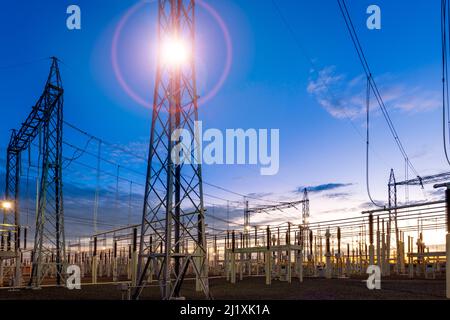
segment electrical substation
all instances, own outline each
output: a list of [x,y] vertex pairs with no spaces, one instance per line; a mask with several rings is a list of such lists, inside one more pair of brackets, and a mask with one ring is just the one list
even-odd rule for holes
[[[86,299],[105,298],[132,300],[155,299],[221,299],[234,298],[301,299],[310,297],[327,298],[339,287],[344,298],[366,297],[370,299],[379,297],[377,290],[368,290],[365,281],[369,275],[367,270],[376,265],[380,271],[381,288],[390,288],[395,299],[395,288],[402,287],[406,298],[450,298],[450,272],[447,266],[450,256],[450,171],[421,177],[411,163],[392,122],[349,15],[344,1],[339,1],[340,8],[364,70],[367,82],[367,148],[369,148],[369,103],[372,98],[380,108],[405,161],[406,170],[413,173],[415,178],[400,181],[393,170],[386,173],[386,200],[381,204],[373,201],[350,218],[319,219],[311,207],[312,201],[310,191],[306,186],[295,201],[269,200],[225,188],[203,175],[201,164],[175,162],[171,154],[181,145],[196,146],[195,124],[200,118],[195,60],[159,58],[156,70],[148,151],[146,155],[123,149],[65,119],[64,109],[73,107],[64,103],[64,95],[72,89],[64,84],[64,72],[60,71],[61,62],[56,56],[49,59],[49,71],[40,96],[29,99],[33,105],[26,119],[12,131],[6,154],[6,186],[1,204],[0,285],[0,299],[31,297],[44,294],[70,299],[76,290],[65,290],[73,273],[68,272],[68,266],[78,266],[81,286],[86,289]],[[158,0],[158,43],[171,43],[183,40],[189,57],[195,54],[197,4],[195,0]],[[97,183],[87,218],[74,217],[65,212],[64,184],[66,171],[86,171]],[[101,189],[102,177],[117,182],[116,190],[108,189],[112,198],[108,210],[122,209],[140,217],[140,223],[113,224],[98,217],[105,196]],[[413,199],[400,203],[399,192],[410,188],[446,190],[440,200],[420,201]],[[106,148],[146,163],[147,171],[140,172],[101,155]],[[285,220],[267,225],[253,223],[254,216],[282,212],[295,212],[287,215]],[[242,213],[243,220],[216,215],[213,199],[225,202],[229,211]],[[66,139],[66,131],[96,145],[97,153]],[[76,225],[93,227],[94,232],[81,237],[69,236]],[[180,129],[190,131],[192,139],[172,141],[173,132]],[[140,207],[127,206],[134,198],[133,186],[144,191],[139,199]],[[87,154],[94,158],[98,166],[83,163],[79,158]],[[438,244],[427,238],[431,231],[439,235]],[[212,190],[220,190],[220,195],[203,192],[206,185]],[[134,178],[135,174],[144,178],[146,183],[140,186]],[[225,199],[222,194],[231,194],[240,200]],[[197,158],[196,148],[190,148],[192,157]],[[89,295],[93,287],[102,288]]]

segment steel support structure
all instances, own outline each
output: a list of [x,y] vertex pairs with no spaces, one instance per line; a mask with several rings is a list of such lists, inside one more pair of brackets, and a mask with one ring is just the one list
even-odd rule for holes
[[[433,184],[450,181],[450,172],[446,172],[434,175],[427,176],[423,177],[418,176],[416,178],[403,181],[396,181],[393,170],[391,170],[390,177],[388,185],[388,207],[389,209],[398,207],[397,200],[397,186],[419,186],[423,189],[425,184]],[[397,249],[398,251],[398,243],[399,239],[397,221],[396,217],[397,209],[393,209],[394,212],[396,236]],[[401,258],[397,254],[397,259]],[[391,219],[391,214],[389,216]],[[391,213],[391,210],[389,212]]]
[[309,204],[309,198],[307,189],[305,188],[303,192],[303,199],[298,201],[288,202],[280,202],[279,204],[262,206],[252,208],[248,208],[248,201],[245,202],[244,219],[244,229],[250,229],[250,214],[255,213],[259,213],[263,212],[268,213],[275,210],[282,211],[285,209],[293,208],[296,209],[298,205],[302,205],[302,230],[308,230],[309,226],[308,219],[310,215]]
[[13,213],[5,211],[3,213],[3,222],[1,235],[2,241],[2,252],[5,248],[4,243],[9,234],[14,233],[14,246],[10,246],[9,250],[15,249],[17,253],[20,249],[20,236],[19,231],[20,225],[19,206],[20,162],[20,151],[17,151],[15,147],[16,142],[15,141],[17,134],[17,130],[12,130],[12,132],[7,151],[6,172],[6,179],[5,200],[13,202]]
[[422,187],[427,184],[435,184],[441,182],[445,182],[450,180],[450,172],[445,172],[439,174],[428,176],[422,177],[418,177],[414,179],[403,181],[396,182],[396,185],[399,186],[409,185],[410,186],[420,186]]
[[249,203],[248,202],[245,198],[244,201],[244,207],[245,205],[244,212],[244,245],[245,247],[249,246],[250,219]]
[[20,191],[21,153],[29,148],[36,137],[41,134],[42,170],[39,183],[35,236],[31,276],[29,285],[35,288],[40,286],[50,266],[55,266],[56,276],[56,283],[60,285],[65,275],[63,269],[65,262],[65,245],[63,211],[62,170],[62,135],[63,113],[63,90],[57,58],[51,57],[52,63],[44,90],[38,101],[33,107],[31,112],[19,131],[13,131],[7,151],[6,190],[6,199],[14,202],[14,222],[6,213],[3,218],[4,223],[15,225],[15,241],[16,259],[20,259],[20,207],[19,203]]
[[302,220],[303,228],[308,229],[309,229],[309,225],[308,218],[310,217],[310,213],[309,202],[308,191],[306,187],[303,192],[302,209]]
[[302,200],[291,202],[280,202],[279,204],[262,206],[258,207],[251,208],[247,208],[246,211],[250,214],[255,213],[259,213],[263,212],[267,213],[271,211],[277,210],[282,211],[283,209],[287,209],[292,208],[297,209],[297,205],[303,204],[302,205],[302,219],[304,220],[305,217],[309,217],[309,205],[308,194],[304,192],[304,195]]
[[400,258],[399,245],[399,235],[397,217],[397,186],[396,181],[395,174],[393,169],[391,169],[389,181],[388,201],[389,215],[389,221],[387,234],[389,238],[387,242],[388,243],[387,254],[388,264],[389,266],[390,252],[390,245],[391,229],[392,221],[394,224],[395,235],[396,251],[396,258],[397,270],[399,270],[400,262],[401,256]]
[[44,92],[36,105],[38,109],[43,110],[42,133],[43,140],[42,147],[42,174],[40,178],[38,204],[36,218],[35,234],[31,277],[29,284],[35,288],[39,288],[50,267],[55,266],[56,285],[64,285],[66,258],[64,223],[62,169],[63,107],[63,88],[57,59],[52,57],[52,64]]
[[[182,40],[187,47],[190,55],[188,63],[176,65],[166,64],[160,50],[158,57],[152,115],[147,173],[142,220],[138,263],[137,278],[132,298],[137,299],[145,286],[149,271],[153,270],[160,287],[162,299],[175,299],[180,297],[183,281],[190,265],[196,277],[196,288],[210,298],[208,278],[208,267],[205,228],[205,212],[203,200],[202,173],[200,164],[198,135],[199,129],[196,125],[198,118],[198,101],[195,62],[195,0],[158,0],[158,42],[160,47],[167,41]],[[176,134],[183,130],[191,135],[189,139],[182,139]],[[181,154],[192,161],[182,161]]]

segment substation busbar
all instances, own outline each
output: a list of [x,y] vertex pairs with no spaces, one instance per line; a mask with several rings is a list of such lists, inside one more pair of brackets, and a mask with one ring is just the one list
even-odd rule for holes
[[337,249],[336,262],[338,271],[338,275],[340,278],[342,274],[341,257],[341,229],[339,226],[337,229],[337,237],[338,245]]
[[331,256],[331,249],[330,242],[331,234],[329,228],[327,228],[325,236],[326,236],[326,277],[327,279],[331,279],[332,275]]
[[7,238],[7,251],[11,251],[11,231],[8,231]]
[[117,243],[117,239],[114,239],[113,246],[113,255],[112,266],[113,282],[116,282],[118,279],[118,255],[117,257],[118,250]]
[[133,286],[137,286],[137,267],[138,259],[137,244],[138,230],[136,226],[135,228],[133,228],[132,250],[131,255],[131,282]]
[[313,232],[314,231],[310,230],[309,235],[309,253],[310,259],[312,259],[313,253]]
[[374,265],[374,240],[373,217],[373,213],[370,213],[369,216],[369,263],[370,265]]
[[24,228],[24,240],[23,249],[26,250],[27,248],[27,232],[28,228]]
[[98,263],[97,259],[97,236],[95,236],[93,242],[93,248],[92,267],[92,284],[97,284],[97,267]]
[[271,231],[269,226],[267,226],[266,231],[266,241],[267,249],[265,253],[265,269],[266,281],[266,285],[270,285],[271,283],[271,270],[272,266],[271,261],[272,263],[271,246]]
[[231,283],[234,284],[236,283],[236,269],[235,260],[235,249],[236,245],[235,240],[235,232],[233,229],[232,233],[231,250]]

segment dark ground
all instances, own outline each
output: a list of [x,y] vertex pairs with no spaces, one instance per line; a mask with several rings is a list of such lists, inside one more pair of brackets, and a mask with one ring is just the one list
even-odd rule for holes
[[[299,283],[297,279],[293,279],[292,284],[278,281],[273,281],[271,286],[266,286],[264,277],[251,277],[238,282],[234,286],[222,278],[210,279],[210,290],[215,300],[265,300],[354,300],[426,300],[445,299],[445,280],[420,280],[398,279],[383,279],[381,285],[383,289],[376,291],[368,290],[364,279],[305,279],[303,283]],[[11,291],[7,289],[0,289],[0,300],[16,300],[20,299],[35,300],[121,300],[122,294],[118,284],[104,284],[94,285],[84,284],[80,290],[69,290],[65,288],[47,287],[37,290],[23,289],[19,291]],[[193,281],[186,281],[182,295],[189,299],[203,299],[202,295],[195,292]],[[141,296],[141,300],[148,299],[159,299],[159,287],[145,288]]]

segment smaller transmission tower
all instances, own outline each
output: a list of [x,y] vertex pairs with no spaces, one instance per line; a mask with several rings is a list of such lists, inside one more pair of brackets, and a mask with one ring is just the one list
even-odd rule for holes
[[306,187],[303,192],[302,209],[302,222],[303,228],[308,229],[309,227],[309,223],[308,219],[310,215],[310,214],[308,191]]
[[29,285],[35,288],[40,287],[42,281],[47,274],[50,266],[55,266],[56,274],[56,283],[61,286],[64,275],[63,267],[65,263],[65,245],[63,211],[62,172],[62,135],[63,113],[63,91],[57,57],[51,57],[52,63],[43,93],[33,107],[31,112],[18,131],[13,130],[7,151],[6,185],[5,198],[14,204],[14,222],[8,221],[8,217],[4,216],[4,222],[15,225],[15,239],[16,259],[20,259],[20,205],[19,201],[20,189],[21,153],[30,148],[32,143],[37,136],[41,136],[40,150],[42,161],[40,165],[42,169],[39,184],[34,247],[32,254],[32,270]]

